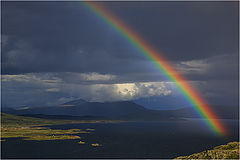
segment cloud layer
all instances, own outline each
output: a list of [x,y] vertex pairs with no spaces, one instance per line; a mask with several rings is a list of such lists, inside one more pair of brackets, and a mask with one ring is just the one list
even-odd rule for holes
[[[150,61],[121,35],[78,2],[2,2],[2,37],[1,41],[2,49],[2,99],[3,105],[10,106],[35,104],[36,105],[51,105],[78,98],[82,98],[91,101],[105,101],[132,100],[153,97],[160,97],[177,95],[182,98],[180,93],[174,88],[174,83],[170,82],[162,72],[154,66],[154,62]],[[168,59],[170,64],[189,80],[210,103],[227,104],[235,104],[238,100],[237,84],[238,78],[238,7],[237,2],[99,2],[123,21]]]
[[[38,102],[37,106],[42,105],[48,105],[47,103],[43,103],[37,99],[42,96],[42,98],[51,95],[53,98],[49,104],[58,104],[63,102],[69,100],[69,97],[72,97],[84,99],[88,101],[96,101],[100,102],[111,101],[132,100],[142,98],[154,96],[165,96],[171,94],[172,87],[172,83],[166,82],[145,82],[113,84],[85,84],[86,79],[81,79],[81,75],[78,83],[70,83],[64,82],[65,80],[58,77],[54,74],[47,74],[35,74],[13,75],[3,75],[2,78],[3,87],[2,89],[3,93],[2,98],[3,104],[7,104],[10,99],[16,99],[16,97],[20,98],[19,101],[12,101],[11,107],[22,102],[22,105],[32,105],[34,101],[35,103]],[[102,75],[95,73],[90,73],[88,76],[97,75],[97,80],[99,80],[99,76],[103,81],[102,76],[107,81],[111,79],[106,79],[106,75]],[[23,96],[30,97],[35,94],[35,98],[31,100],[27,98],[22,99]],[[12,98],[11,94],[16,95]],[[55,94],[60,96],[53,97]],[[92,78],[88,80],[92,82]],[[22,94],[22,90],[26,91]],[[64,94],[65,98],[61,97]],[[84,78],[85,76],[88,74],[84,74]],[[113,77],[108,75],[107,77]]]

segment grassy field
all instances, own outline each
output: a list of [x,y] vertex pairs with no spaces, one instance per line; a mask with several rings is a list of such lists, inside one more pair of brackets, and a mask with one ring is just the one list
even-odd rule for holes
[[199,153],[191,154],[193,155],[177,157],[176,159],[239,159],[239,142],[231,142],[226,145],[224,145],[218,146],[211,150],[204,151]]
[[84,130],[80,129],[58,130],[52,129],[45,127],[41,127],[39,126],[50,125],[64,124],[77,123],[83,123],[82,121],[62,120],[49,120],[37,118],[33,118],[20,116],[10,115],[12,114],[1,113],[1,141],[3,140],[2,138],[15,138],[19,137],[24,139],[23,140],[53,140],[74,139],[80,139],[80,138],[77,134],[86,134],[94,131],[94,129],[86,129]]

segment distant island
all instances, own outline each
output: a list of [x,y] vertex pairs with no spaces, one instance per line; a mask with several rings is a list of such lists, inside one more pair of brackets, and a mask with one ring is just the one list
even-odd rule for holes
[[193,154],[188,156],[181,156],[174,159],[239,159],[239,142],[231,142],[226,145],[222,145],[215,147],[211,150],[207,150],[202,152]]

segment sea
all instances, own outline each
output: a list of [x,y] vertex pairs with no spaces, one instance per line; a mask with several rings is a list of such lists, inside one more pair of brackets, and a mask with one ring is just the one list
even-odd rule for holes
[[[126,158],[137,159],[171,159],[180,156],[188,155],[210,149],[216,146],[228,143],[234,141],[239,141],[239,120],[226,119],[221,120],[227,128],[228,134],[227,136],[215,134],[212,129],[207,126],[203,119],[186,119],[178,121],[173,120],[169,121],[154,122],[156,121],[109,123],[89,123],[71,124],[48,126],[47,127],[54,129],[95,129],[89,133],[77,134],[82,138],[79,140],[66,140],[44,141],[25,141],[20,138],[10,138],[5,141],[1,142],[1,158],[47,158],[68,159],[93,158],[91,159],[100,158],[118,158],[122,159]],[[80,140],[85,142],[85,144],[77,144]],[[92,144],[99,144],[99,146],[92,146]]]

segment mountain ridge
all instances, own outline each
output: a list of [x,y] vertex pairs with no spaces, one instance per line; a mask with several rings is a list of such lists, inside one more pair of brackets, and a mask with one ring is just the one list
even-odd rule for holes
[[[32,107],[27,107],[15,109],[11,108],[2,108],[2,112],[18,115],[41,115],[64,116],[73,116],[77,117],[81,119],[85,116],[91,118],[89,117],[93,117],[99,119],[99,117],[103,117],[107,119],[127,119],[150,120],[168,119],[185,118],[202,118],[198,114],[193,107],[189,108],[183,108],[172,110],[154,110],[146,108],[140,105],[130,101],[105,102],[88,102],[79,98],[78,100],[71,101],[55,106]],[[230,109],[227,107],[212,106],[215,114],[224,119],[238,119],[239,115],[238,114],[238,108]]]

